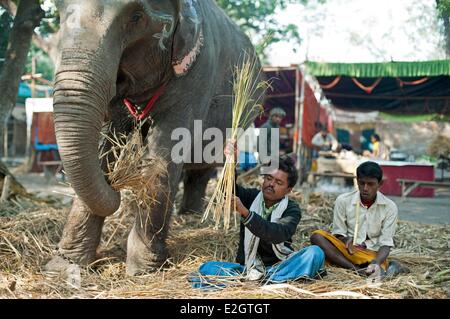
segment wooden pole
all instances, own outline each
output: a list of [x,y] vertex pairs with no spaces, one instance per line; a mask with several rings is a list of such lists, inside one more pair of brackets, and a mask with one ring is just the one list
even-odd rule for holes
[[[303,159],[301,156],[302,148],[303,144],[302,140],[303,136],[302,132],[303,128],[304,106],[305,86],[305,75],[300,68],[297,72],[297,79],[301,78],[300,96],[298,98],[299,111],[298,120],[298,129],[297,134],[298,138],[296,151],[297,157],[297,163],[296,161],[297,171],[299,172],[298,185],[299,187],[303,179],[303,175],[301,169],[301,162]],[[296,81],[296,86],[298,87],[300,81]]]
[[32,63],[31,80],[31,96],[32,98],[36,97],[36,81],[35,77],[36,73],[36,58],[34,55],[32,58]]
[[300,71],[298,65],[295,70],[295,103],[294,107],[295,111],[294,128],[294,139],[293,144],[294,142],[293,149],[294,153],[297,154],[297,150],[299,146],[298,143],[298,132],[299,126],[300,100],[299,96],[300,94],[300,89],[299,85],[300,81]]

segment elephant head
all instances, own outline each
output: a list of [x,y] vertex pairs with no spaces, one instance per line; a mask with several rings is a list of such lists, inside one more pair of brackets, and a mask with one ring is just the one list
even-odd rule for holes
[[57,59],[54,98],[54,113],[56,134],[64,167],[74,189],[83,202],[87,204],[94,214],[107,216],[115,212],[120,204],[120,194],[110,187],[100,166],[98,146],[102,124],[111,116],[109,106],[111,102],[127,98],[136,104],[146,102],[157,89],[174,77],[186,75],[200,53],[203,44],[202,15],[198,0],[143,0],[139,1],[115,0],[95,0],[91,1],[75,0],[58,0],[57,4],[61,17],[60,41],[58,45],[59,54]]

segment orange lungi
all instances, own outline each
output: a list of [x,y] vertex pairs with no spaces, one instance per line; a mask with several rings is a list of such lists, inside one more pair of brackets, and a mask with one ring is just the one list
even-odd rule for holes
[[[342,241],[333,235],[323,230],[317,230],[312,233],[317,234],[322,236],[332,243],[347,259],[355,265],[361,265],[369,263],[375,259],[378,253],[375,251],[359,247],[354,247],[354,253],[350,254]],[[387,260],[380,266],[386,271],[388,267],[388,262]]]

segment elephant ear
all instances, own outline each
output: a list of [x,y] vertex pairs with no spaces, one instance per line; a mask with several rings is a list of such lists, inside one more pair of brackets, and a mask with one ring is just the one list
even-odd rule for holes
[[186,74],[195,62],[203,45],[203,41],[202,18],[199,6],[197,2],[199,0],[179,0],[179,21],[174,36],[172,59],[172,65],[176,76],[182,76]]

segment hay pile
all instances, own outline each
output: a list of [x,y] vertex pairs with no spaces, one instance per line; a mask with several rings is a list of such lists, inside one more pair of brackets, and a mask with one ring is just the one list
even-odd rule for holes
[[[191,288],[187,280],[190,273],[196,270],[201,263],[210,260],[234,260],[238,239],[237,230],[231,230],[226,234],[221,230],[215,230],[213,220],[206,224],[200,224],[201,216],[172,217],[168,245],[172,256],[164,269],[156,273],[134,278],[125,276],[126,238],[135,218],[130,214],[119,213],[107,218],[99,251],[102,258],[94,265],[82,270],[81,289],[72,288],[59,278],[46,277],[42,272],[43,265],[50,259],[60,237],[69,207],[58,209],[40,203],[33,209],[17,212],[15,216],[0,216],[0,297],[7,298],[450,298],[450,255],[448,226],[426,226],[414,223],[400,222],[396,238],[397,247],[391,255],[411,268],[411,273],[380,284],[368,284],[365,279],[343,269],[329,267],[325,280],[261,287],[256,283],[235,281],[226,289],[213,292],[205,292]],[[331,223],[333,199],[316,194],[310,194],[310,202],[303,208],[303,217],[294,240],[296,250],[309,244],[310,231],[318,228],[327,229]],[[292,196],[301,201],[303,195],[296,193]]]
[[25,210],[34,207],[38,203],[43,203],[52,204],[56,203],[56,199],[54,197],[48,196],[44,198],[28,192],[25,188],[14,176],[9,170],[7,166],[0,161],[0,216],[15,215],[18,210]]
[[447,157],[450,156],[450,138],[446,136],[443,135],[439,135],[429,144],[427,152],[430,156],[438,157],[442,155]]

